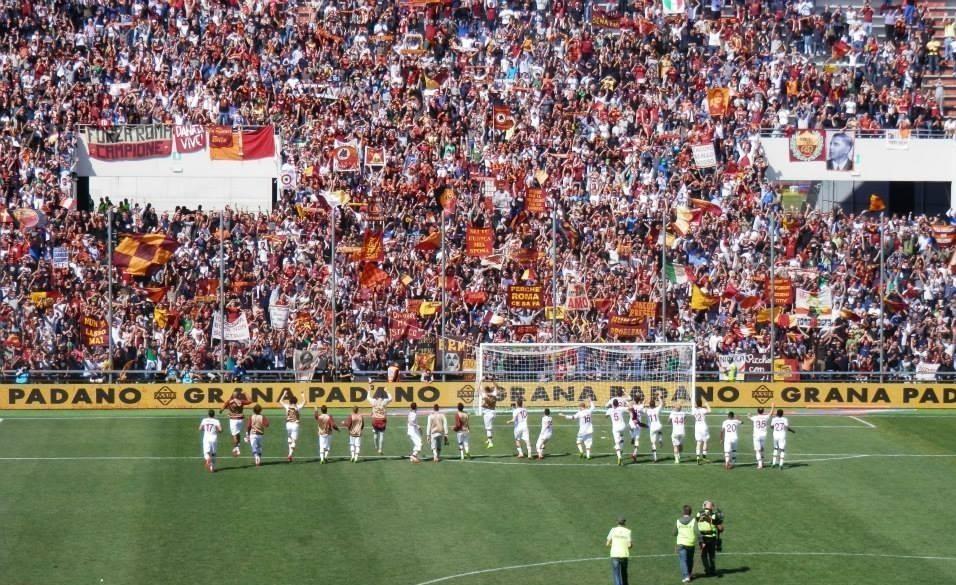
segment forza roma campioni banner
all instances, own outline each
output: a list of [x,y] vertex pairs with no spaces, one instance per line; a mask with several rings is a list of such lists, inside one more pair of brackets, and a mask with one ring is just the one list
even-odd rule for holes
[[172,152],[173,138],[173,127],[160,124],[151,125],[117,126],[106,128],[86,127],[82,130],[90,158],[109,161],[135,160],[170,156]]
[[[298,395],[304,392],[310,405],[326,404],[333,407],[367,406],[368,387],[366,383],[343,382],[317,383],[269,383],[189,385],[185,384],[126,384],[0,385],[0,410],[190,408],[205,409],[218,406],[238,387],[249,399],[268,408],[277,408],[279,400],[288,392]],[[707,382],[698,384],[699,393],[715,408],[754,408],[774,404],[782,408],[900,408],[933,409],[956,408],[956,384],[892,384]],[[598,382],[541,382],[499,384],[504,393],[503,408],[521,397],[529,407],[573,408],[575,403],[592,399],[601,406],[618,388],[638,402],[653,392],[666,404],[687,399],[687,389],[672,383]],[[421,407],[437,404],[444,408],[452,408],[460,401],[470,408],[474,407],[477,388],[475,382],[457,382],[376,384],[374,392],[378,395],[387,387],[395,407],[402,408],[414,401]]]

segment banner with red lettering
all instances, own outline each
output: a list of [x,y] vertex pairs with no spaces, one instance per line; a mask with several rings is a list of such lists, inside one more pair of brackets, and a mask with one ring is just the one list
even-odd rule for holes
[[511,285],[508,289],[508,306],[511,308],[538,309],[544,307],[543,298],[543,287],[540,285],[531,285],[527,286],[521,285]]
[[173,138],[173,127],[161,124],[150,125],[116,126],[108,128],[86,127],[82,129],[82,136],[86,143],[89,156],[94,159],[110,161],[137,160],[170,156],[172,152]]
[[493,232],[492,228],[479,228],[471,226],[467,228],[466,237],[466,256],[470,257],[483,258],[493,254]]

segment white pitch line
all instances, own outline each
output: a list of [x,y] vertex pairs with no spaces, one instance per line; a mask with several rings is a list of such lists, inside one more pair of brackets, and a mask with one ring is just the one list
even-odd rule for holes
[[[759,552],[730,552],[720,553],[724,556],[738,556],[743,557],[766,556],[858,558],[879,558],[901,560],[917,560],[956,561],[956,557],[938,556],[903,555],[871,553],[823,552],[795,552],[773,551],[761,551]],[[451,575],[418,583],[415,585],[430,585],[484,574],[549,566],[587,562],[606,561],[609,557],[595,557],[549,561],[484,569]],[[638,559],[648,559],[671,558],[675,556],[672,552],[667,554],[656,554],[632,555],[631,558]]]
[[872,429],[878,428],[873,424],[857,416],[850,416],[848,417],[859,422],[863,424]]
[[[109,456],[92,455],[86,456],[0,457],[0,461],[138,461],[168,460],[173,461],[202,461],[202,456]],[[955,458],[956,453],[948,454],[866,453],[794,453],[793,456],[812,457],[816,459],[790,459],[790,463],[828,461],[867,458],[887,457],[892,458]],[[604,466],[581,463],[552,463],[527,460],[521,461],[487,461],[483,458],[473,459],[462,461],[454,457],[447,457],[442,460],[448,462],[509,465],[521,465],[531,467],[556,466],[570,466],[584,469],[598,467],[618,467],[611,464]],[[409,457],[405,455],[375,455],[367,455],[363,460],[370,463],[380,460],[404,460]],[[672,459],[662,459],[659,465],[648,465],[648,467],[673,468]],[[222,461],[242,461],[248,459],[247,454],[236,458],[224,456],[218,458]],[[319,461],[316,456],[299,457],[299,462],[308,462]],[[263,456],[264,460],[285,460],[285,456]],[[737,463],[737,467],[752,466],[754,461]],[[592,453],[593,457],[610,456],[615,453]],[[346,460],[347,456],[332,456],[331,460]],[[638,466],[643,467],[651,461],[642,461]],[[684,467],[693,466],[693,463],[683,463]],[[648,453],[642,452],[640,457],[646,457]],[[715,459],[711,464],[720,462]]]

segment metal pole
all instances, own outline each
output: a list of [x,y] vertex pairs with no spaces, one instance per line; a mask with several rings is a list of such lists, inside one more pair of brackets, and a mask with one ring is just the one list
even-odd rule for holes
[[770,321],[769,325],[770,335],[770,348],[769,352],[770,358],[771,381],[775,381],[775,364],[774,360],[775,352],[775,291],[774,280],[775,272],[774,268],[775,264],[775,250],[776,212],[772,211],[769,215],[770,225],[770,263],[768,281],[768,285],[770,300]]
[[337,309],[336,305],[337,289],[336,258],[336,212],[337,206],[333,203],[330,214],[331,242],[331,254],[330,258],[331,266],[331,281],[332,285],[331,298],[331,330],[330,334],[331,360],[331,378],[334,380],[336,373],[336,365],[337,361],[336,356],[337,337],[336,332]]
[[444,366],[444,348],[447,347],[445,338],[446,286],[447,259],[446,246],[445,229],[446,213],[443,208],[440,213],[441,249],[441,280],[440,278],[441,294],[440,323],[440,332],[439,347],[443,349],[440,353],[442,362],[441,364],[435,364],[442,369],[442,380],[445,381]]
[[667,279],[666,252],[666,232],[667,208],[665,203],[662,215],[662,221],[660,234],[661,256],[661,270],[660,274],[661,278],[661,324],[659,336],[662,342],[666,342],[666,327],[667,313],[666,309]]
[[113,236],[112,229],[113,213],[112,209],[108,209],[107,214],[108,224],[107,229],[108,251],[107,255],[108,289],[108,325],[107,329],[108,353],[107,367],[109,368],[108,377],[108,383],[112,384],[113,378],[113,342],[112,337],[113,315],[113,276],[112,272]]
[[219,225],[219,265],[219,288],[218,286],[220,317],[220,372],[221,380],[224,380],[225,368],[225,351],[226,351],[224,334],[225,314],[224,278],[225,274],[224,267],[225,262],[224,253],[224,232],[225,228],[224,217],[224,212],[220,210]]
[[552,244],[551,248],[552,258],[552,342],[557,342],[557,323],[558,301],[558,279],[557,274],[558,270],[557,257],[557,242],[556,238],[557,232],[557,198],[555,194],[552,197]]
[[884,239],[885,235],[885,211],[880,211],[880,249],[879,253],[880,265],[879,285],[880,305],[880,311],[879,315],[880,321],[879,327],[880,341],[880,364],[879,373],[880,381],[882,384],[884,380],[885,346],[884,337],[885,285],[884,277],[885,275],[885,243]]

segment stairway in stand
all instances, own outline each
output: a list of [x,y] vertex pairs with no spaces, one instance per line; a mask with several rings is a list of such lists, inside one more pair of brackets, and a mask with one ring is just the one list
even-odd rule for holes
[[[956,117],[956,76],[954,76],[954,69],[947,63],[942,63],[939,74],[925,73],[923,80],[923,87],[935,91],[936,82],[940,79],[944,88],[944,116]],[[924,0],[917,3],[917,6],[925,6],[933,28],[934,37],[944,44],[943,32],[946,21],[956,16],[956,0]],[[939,54],[943,54],[942,47]]]

